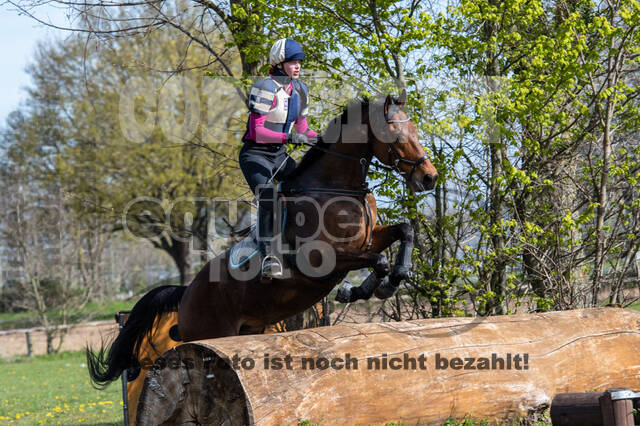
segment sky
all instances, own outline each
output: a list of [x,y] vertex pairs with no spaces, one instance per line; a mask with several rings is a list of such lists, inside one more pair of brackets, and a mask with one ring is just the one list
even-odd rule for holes
[[[19,106],[20,102],[26,98],[25,92],[23,88],[29,85],[30,79],[24,68],[32,60],[37,41],[64,37],[65,33],[63,31],[50,28],[38,23],[28,16],[20,16],[14,8],[0,0],[0,128],[4,126],[8,114]],[[53,22],[64,23],[64,14],[61,10],[48,7],[39,9],[39,17],[50,18]]]

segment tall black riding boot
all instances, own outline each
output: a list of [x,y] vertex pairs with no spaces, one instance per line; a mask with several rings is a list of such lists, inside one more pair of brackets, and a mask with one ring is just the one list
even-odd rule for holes
[[[274,252],[272,247],[274,240],[274,216],[273,218],[274,206],[273,197],[269,197],[274,193],[268,190],[264,190],[261,194],[259,201],[257,230],[258,232],[258,244],[260,252],[262,256],[262,264],[261,269],[262,277],[267,279],[272,278],[281,278],[283,275],[283,270],[281,262]],[[265,203],[271,203],[269,206]]]

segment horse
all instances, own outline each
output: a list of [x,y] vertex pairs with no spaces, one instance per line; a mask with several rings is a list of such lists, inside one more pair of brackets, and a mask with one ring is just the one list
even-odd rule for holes
[[[211,260],[197,273],[188,287],[168,286],[152,290],[135,305],[127,322],[107,351],[104,344],[96,354],[87,348],[88,367],[94,386],[101,387],[116,379],[125,371],[140,368],[140,352],[147,344],[165,349],[183,342],[261,332],[267,326],[292,316],[314,305],[344,279],[349,271],[372,267],[372,271],[360,286],[343,285],[336,298],[344,303],[377,296],[384,299],[394,294],[401,281],[409,278],[414,234],[410,224],[378,225],[376,201],[367,184],[367,176],[373,157],[402,176],[413,191],[418,192],[433,189],[438,173],[427,157],[419,141],[417,126],[404,111],[405,100],[403,95],[397,99],[391,96],[375,99],[363,98],[354,100],[333,120],[317,142],[309,148],[296,168],[279,186],[282,228],[279,249],[282,253],[285,276],[265,282],[260,279],[259,263],[249,262],[242,268],[229,268],[230,249]],[[401,242],[393,269],[382,252],[397,241]],[[172,330],[173,340],[169,342],[166,330]]]

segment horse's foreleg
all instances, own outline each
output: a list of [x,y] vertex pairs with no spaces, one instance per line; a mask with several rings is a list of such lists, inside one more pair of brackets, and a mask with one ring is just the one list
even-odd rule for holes
[[400,246],[395,260],[393,269],[388,279],[375,288],[375,294],[377,298],[384,299],[391,297],[397,289],[401,281],[409,278],[411,269],[411,256],[414,246],[414,233],[412,227],[407,223],[401,223],[390,227],[396,240],[400,240]]
[[388,260],[386,256],[380,253],[363,253],[362,251],[351,249],[339,249],[336,254],[340,264],[341,269],[355,270],[372,267],[374,270],[365,280],[360,286],[354,286],[345,282],[336,295],[336,300],[340,302],[347,303],[362,299],[368,299],[372,296],[375,289],[390,272]]
[[373,272],[377,277],[382,278],[388,275],[390,271],[390,268],[388,260],[386,256],[378,252],[367,253],[359,250],[348,248],[338,248],[336,251],[336,266],[344,270],[356,270],[366,268],[373,268],[374,272]]
[[[394,267],[388,279],[383,282],[384,277],[374,272],[367,277],[360,286],[356,286],[346,283],[340,288],[336,297],[337,300],[344,303],[353,302],[361,299],[365,300],[370,298],[376,292],[376,297],[385,298],[390,297],[397,288],[402,280],[409,277],[411,262],[411,254],[413,247],[413,231],[410,225],[405,223],[387,226],[377,226],[373,228],[372,236],[371,251],[375,253],[379,253],[389,247],[396,241],[400,240],[401,243]],[[387,297],[379,297],[386,295],[390,290],[394,290]],[[382,285],[384,292],[377,290]]]

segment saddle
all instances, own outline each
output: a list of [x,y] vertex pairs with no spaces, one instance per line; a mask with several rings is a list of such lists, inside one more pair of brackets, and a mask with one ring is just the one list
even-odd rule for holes
[[[236,232],[233,235],[237,237],[244,237],[231,248],[228,261],[230,269],[236,269],[240,268],[252,259],[252,258],[260,253],[257,238],[257,228],[256,223],[251,224],[251,225]],[[282,216],[281,232],[284,233],[286,220],[286,208],[285,206]]]

